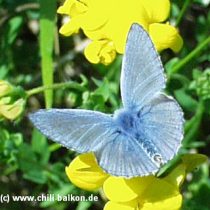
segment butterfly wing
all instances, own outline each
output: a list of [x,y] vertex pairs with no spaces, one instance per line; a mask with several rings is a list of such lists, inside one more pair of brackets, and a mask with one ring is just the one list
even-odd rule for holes
[[103,168],[109,173],[116,176],[123,176],[128,178],[138,176],[145,176],[157,172],[161,166],[163,164],[174,157],[181,145],[181,141],[183,138],[183,126],[184,122],[182,109],[173,98],[160,93],[158,94],[143,107],[140,110],[137,114],[138,118],[137,122],[139,135],[135,138],[133,134],[129,132],[130,135],[115,132],[115,136],[112,137],[112,141],[104,145],[96,151],[96,156],[101,167]]
[[[30,118],[37,128],[44,134],[50,138],[68,148],[73,149],[80,153],[91,152],[95,153],[99,164],[104,170],[113,175],[118,176],[130,177],[147,175],[156,172],[160,166],[160,162],[156,161],[150,157],[147,151],[148,147],[148,141],[152,149],[156,146],[164,162],[171,158],[175,153],[180,144],[182,135],[183,119],[181,110],[174,100],[162,95],[157,97],[158,93],[165,87],[165,79],[163,73],[163,68],[159,57],[148,35],[143,28],[136,24],[134,24],[131,29],[128,38],[125,55],[123,62],[121,81],[121,91],[123,104],[125,108],[139,107],[140,111],[140,120],[142,127],[144,137],[141,141],[125,134],[119,132],[118,127],[110,116],[99,112],[82,110],[69,110],[61,109],[41,110],[31,115]],[[140,43],[141,47],[136,46]]]
[[154,144],[158,152],[161,156],[162,163],[166,163],[168,160],[172,159],[177,152],[181,145],[181,141],[183,138],[183,126],[184,122],[183,113],[180,107],[176,101],[171,97],[169,97],[163,94],[158,94],[145,106],[140,110],[140,119],[141,125],[145,138]]
[[34,113],[29,116],[30,119],[37,128],[45,135],[49,138],[62,145],[70,149],[76,150],[77,152],[82,153],[94,151],[94,148],[99,147],[103,143],[112,139],[109,137],[113,131],[110,126],[112,123],[112,118],[105,114],[99,112],[93,111],[80,110],[76,109],[75,110],[69,109],[50,109],[48,110],[40,110]]
[[134,139],[133,139],[128,136],[121,134],[116,134],[114,140],[106,144],[95,152],[99,165],[107,172],[115,176],[119,176],[129,178],[140,176],[145,176],[151,174],[153,174],[158,171],[159,167],[159,163],[155,163],[155,161],[151,161],[148,155],[142,147],[140,143]]
[[[131,111],[133,110],[140,110],[139,129],[139,133],[141,134],[141,138],[137,139],[140,145],[144,145],[143,151],[147,152],[142,154],[140,160],[142,162],[147,154],[155,154],[150,156],[150,161],[158,163],[165,163],[175,155],[181,145],[181,141],[183,137],[183,113],[179,105],[173,98],[166,96],[160,92],[165,88],[165,80],[163,67],[159,56],[148,34],[142,27],[137,24],[133,24],[128,35],[125,53],[123,60],[121,79],[121,94],[124,107]],[[152,168],[150,168],[145,170],[150,173]]]
[[149,159],[139,143],[129,137],[119,133],[118,131],[118,127],[110,116],[99,112],[82,110],[74,109],[76,110],[66,109],[50,109],[48,110],[40,110],[30,115],[29,118],[40,131],[49,138],[62,145],[70,149],[73,149],[80,153],[92,152],[96,153],[96,157],[99,164],[105,171],[113,175],[127,177],[142,176],[157,171],[158,169],[157,165]]
[[159,56],[148,34],[141,26],[137,24],[133,24],[128,35],[125,52],[123,59],[122,69],[121,76],[121,94],[124,107],[129,108],[138,107],[142,107],[158,92],[165,88],[165,78],[163,72],[163,67]]

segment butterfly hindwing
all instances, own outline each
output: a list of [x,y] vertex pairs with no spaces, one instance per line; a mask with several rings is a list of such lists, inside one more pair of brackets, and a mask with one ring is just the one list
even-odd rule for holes
[[180,107],[176,101],[171,97],[169,97],[164,94],[158,94],[144,107],[143,107],[141,111],[141,115],[140,119],[144,136],[148,139],[154,144],[162,158],[162,162],[165,163],[169,160],[172,159],[177,152],[181,145],[181,141],[183,137],[183,125],[184,121],[183,117],[183,113]]
[[122,134],[118,134],[112,141],[105,145],[95,152],[99,165],[108,173],[116,176],[120,176],[128,178],[139,176],[145,176],[150,174],[154,174],[159,169],[159,165],[152,161],[146,152],[142,147],[136,140],[132,139],[128,136]]

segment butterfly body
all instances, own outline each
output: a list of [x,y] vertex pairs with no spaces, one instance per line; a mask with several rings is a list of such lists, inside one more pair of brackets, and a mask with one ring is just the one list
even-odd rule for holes
[[162,165],[173,158],[177,153],[180,147],[183,136],[183,124],[184,122],[182,109],[174,99],[164,94],[163,91],[166,85],[163,67],[159,56],[148,34],[142,27],[137,24],[133,24],[128,35],[125,53],[123,59],[120,86],[123,108],[115,111],[113,115],[103,113],[95,111],[76,109],[57,109],[41,110],[30,115],[30,119],[39,130],[50,139],[70,149],[75,150],[80,153],[94,152],[99,165],[109,174],[129,178],[139,176],[144,176],[156,173]]
[[114,115],[113,119],[117,126],[118,126],[119,132],[126,134],[132,137],[135,137],[135,135],[138,135],[139,121],[138,112],[136,111],[124,109],[118,109],[114,114]]
[[136,143],[141,146],[141,147],[147,155],[149,157],[152,159],[158,155],[161,157],[154,143],[148,139],[146,139],[144,132],[144,124],[141,119],[142,119],[148,114],[149,116],[149,110],[148,108],[146,112],[141,110],[120,109],[115,112],[114,119],[116,121],[117,127],[117,132],[122,135],[125,135],[125,137],[129,138]]

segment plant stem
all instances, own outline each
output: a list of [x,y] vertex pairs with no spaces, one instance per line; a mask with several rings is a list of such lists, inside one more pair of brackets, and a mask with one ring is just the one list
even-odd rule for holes
[[184,15],[184,14],[186,11],[188,7],[191,2],[191,0],[187,0],[183,2],[185,3],[184,4],[180,12],[178,17],[177,18],[175,26],[177,27],[180,23]]
[[174,73],[176,74],[172,74],[171,77],[171,79],[176,79],[180,81],[182,83],[183,87],[188,87],[188,86],[190,82],[190,80],[186,77],[184,75],[178,74]]
[[208,46],[209,43],[210,45],[210,36],[207,38],[202,42],[190,53],[178,63],[171,69],[170,74],[173,74],[179,72],[179,70],[193,59],[207,46]]
[[74,89],[81,91],[83,91],[86,89],[83,86],[75,82],[74,82],[70,81],[72,82],[56,83],[52,85],[46,86],[42,86],[35,88],[32,89],[27,91],[26,94],[27,92],[27,97],[29,97],[35,94],[37,94],[45,91],[51,89],[69,88]]
[[15,12],[19,13],[27,10],[34,9],[39,9],[40,7],[41,6],[37,3],[26,3],[21,5],[20,5],[15,8]]
[[183,141],[183,146],[187,146],[190,142],[192,142],[195,137],[197,132],[198,132],[199,127],[202,120],[202,119],[205,109],[203,101],[200,101],[197,108],[195,115],[190,120],[186,122],[185,127],[185,137]]

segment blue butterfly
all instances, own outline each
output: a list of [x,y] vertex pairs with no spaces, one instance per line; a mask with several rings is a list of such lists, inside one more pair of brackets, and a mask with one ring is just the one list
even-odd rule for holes
[[123,58],[120,86],[123,108],[115,111],[113,115],[105,114],[100,112],[76,109],[57,109],[41,110],[30,115],[30,119],[33,123],[44,135],[67,148],[75,150],[80,153],[94,152],[99,165],[108,173],[115,176],[120,176],[128,178],[139,176],[144,176],[156,173],[162,165],[174,157],[181,145],[181,141],[183,137],[183,113],[177,102],[171,97],[167,96],[162,92],[166,85],[166,82],[163,71],[164,71],[160,58],[148,34],[142,27],[137,24],[133,24],[129,32],[127,40],[125,54]]

